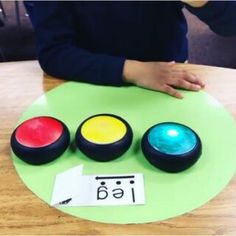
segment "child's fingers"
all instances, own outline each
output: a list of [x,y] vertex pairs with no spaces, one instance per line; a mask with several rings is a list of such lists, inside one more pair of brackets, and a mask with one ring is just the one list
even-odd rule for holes
[[186,80],[190,82],[191,83],[197,84],[197,85],[201,86],[201,88],[205,87],[205,83],[196,75],[192,74],[188,74],[186,77]]
[[193,83],[186,80],[181,80],[183,79],[179,80],[178,80],[176,85],[173,86],[175,86],[183,89],[195,91],[198,91],[202,89],[202,87],[198,84]]
[[203,89],[205,86],[205,84],[197,75],[187,71],[180,68],[176,67],[174,71],[173,72],[174,75],[178,77],[188,81],[192,83],[197,84],[201,86]]
[[177,90],[172,87],[168,85],[163,85],[162,87],[158,89],[160,91],[168,94],[174,97],[182,99],[180,98],[183,98],[182,94],[177,91]]

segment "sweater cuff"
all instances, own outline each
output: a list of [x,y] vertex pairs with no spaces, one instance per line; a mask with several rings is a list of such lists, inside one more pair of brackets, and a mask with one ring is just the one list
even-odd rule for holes
[[123,70],[125,59],[126,58],[119,57],[115,57],[106,55],[103,59],[103,63],[99,81],[103,84],[105,85],[109,85],[120,86],[123,84]]

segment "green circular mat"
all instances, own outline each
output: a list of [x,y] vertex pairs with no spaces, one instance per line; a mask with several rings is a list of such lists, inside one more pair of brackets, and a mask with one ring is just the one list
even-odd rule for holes
[[[32,166],[25,163],[12,154],[15,167],[20,177],[28,188],[46,203],[50,204],[55,177],[59,173],[80,164],[84,165],[84,174],[101,174],[144,173],[146,205],[124,206],[75,207],[59,207],[58,209],[69,214],[82,218],[101,222],[125,224],[130,223],[141,223],[157,221],[177,216],[190,211],[206,203],[223,189],[234,175],[236,167],[236,128],[234,120],[218,102],[206,93],[182,91],[185,98],[180,100],[158,92],[146,90],[136,87],[123,87],[119,88],[91,85],[73,82],[68,82],[43,95],[31,105],[23,115],[19,122],[34,116],[45,115],[53,116],[63,121],[69,127],[72,141],[77,128],[82,121],[88,117],[100,113],[111,113],[122,117],[131,125],[134,135],[133,143],[127,153],[116,160],[105,163],[95,162],[82,154],[72,146],[58,159],[48,164],[40,166]],[[202,140],[203,152],[199,160],[195,165],[184,172],[173,174],[163,172],[150,165],[143,155],[140,146],[140,140],[147,129],[157,123],[168,121],[183,123],[196,131]]]

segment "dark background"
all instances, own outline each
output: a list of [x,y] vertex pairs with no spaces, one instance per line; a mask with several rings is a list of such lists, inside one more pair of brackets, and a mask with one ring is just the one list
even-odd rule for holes
[[[4,26],[0,27],[0,62],[8,61],[31,60],[36,58],[34,44],[32,27],[22,2],[10,1],[0,1],[1,2],[6,15],[5,20],[3,16],[3,12],[0,12],[0,19],[4,22]],[[192,63],[209,65],[227,67],[232,68],[236,68],[236,37],[229,37],[225,38],[217,35],[210,31],[208,27],[194,16],[184,10],[185,15],[186,15],[189,27],[189,31],[188,35],[189,39],[189,62]],[[16,15],[17,3],[19,6],[19,20],[17,20],[17,13]]]

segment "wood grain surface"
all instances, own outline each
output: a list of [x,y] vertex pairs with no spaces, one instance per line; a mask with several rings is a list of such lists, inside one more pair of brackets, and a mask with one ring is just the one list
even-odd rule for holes
[[[39,66],[37,61],[25,61],[21,62],[0,63],[0,174],[0,234],[3,235],[236,235],[236,175],[231,181],[229,185],[216,197],[202,207],[178,217],[164,221],[145,224],[137,224],[122,225],[98,223],[70,216],[49,206],[42,201],[29,190],[25,186],[19,178],[15,170],[11,159],[9,142],[11,133],[12,133],[17,122],[25,110],[34,100],[47,91],[63,83],[64,81],[45,76]],[[197,74],[205,81],[206,85],[205,90],[219,100],[236,119],[236,70],[204,66],[196,65],[184,64],[180,66],[187,70]]]

